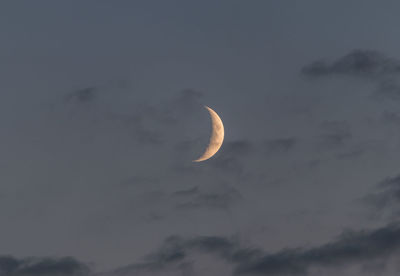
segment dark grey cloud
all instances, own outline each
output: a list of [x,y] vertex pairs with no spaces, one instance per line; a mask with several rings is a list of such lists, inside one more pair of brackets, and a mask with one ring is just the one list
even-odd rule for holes
[[310,248],[289,248],[273,253],[266,253],[264,249],[251,246],[244,246],[237,238],[218,236],[202,236],[191,238],[184,238],[177,236],[171,236],[166,239],[160,248],[144,257],[142,262],[120,267],[109,273],[93,273],[89,266],[70,257],[57,259],[53,258],[30,258],[20,259],[9,256],[0,257],[0,275],[9,276],[77,276],[104,275],[141,275],[141,273],[161,273],[173,271],[180,273],[174,275],[192,275],[196,264],[195,258],[196,254],[203,254],[212,257],[215,262],[223,262],[231,267],[233,275],[272,275],[276,276],[293,275],[307,275],[311,268],[318,268],[328,271],[333,268],[337,269],[344,268],[349,265],[359,265],[361,270],[366,269],[366,265],[374,263],[379,265],[379,271],[384,270],[385,261],[399,252],[400,248],[400,226],[396,224],[391,224],[374,230],[345,231],[333,241],[322,245]]
[[396,59],[387,57],[383,54],[377,51],[361,49],[356,49],[332,62],[328,62],[321,60],[316,61],[302,68],[302,73],[307,76],[318,77],[333,75],[354,76],[366,78],[379,78],[397,74],[400,73],[400,61]]
[[114,271],[118,275],[131,275],[130,273],[135,273],[146,271],[150,271],[154,272],[167,270],[171,268],[179,268],[181,264],[187,263],[193,253],[197,253],[208,254],[217,257],[220,259],[234,262],[239,260],[244,261],[249,259],[254,255],[258,254],[257,250],[249,249],[242,249],[236,240],[229,238],[213,236],[203,236],[190,239],[184,239],[178,236],[172,236],[167,238],[159,249],[145,257],[144,261],[141,263],[135,264],[120,268]]
[[3,276],[87,276],[92,275],[89,266],[71,257],[59,258],[18,258],[10,256],[0,256],[0,275]]
[[145,257],[143,262],[130,265],[119,268],[114,271],[113,274],[120,275],[132,275],[132,273],[137,273],[149,271],[151,272],[160,271],[165,271],[173,266],[179,267],[186,257],[186,253],[182,247],[180,239],[176,237],[168,237],[165,241],[162,247],[156,252],[152,253]]
[[97,91],[96,87],[88,87],[86,88],[80,89],[68,94],[67,94],[65,98],[67,102],[73,102],[86,103],[91,102],[95,100],[97,96]]
[[400,100],[400,86],[398,80],[400,73],[400,60],[389,57],[378,51],[373,50],[357,49],[331,62],[320,60],[314,62],[308,65],[303,67],[301,71],[303,75],[311,77],[342,76],[356,77],[371,81],[376,83],[376,88],[372,95],[372,99],[381,100],[385,99],[394,100]]
[[276,276],[293,275],[307,275],[311,268],[320,268],[326,271],[333,268],[338,269],[355,264],[360,266],[362,271],[368,263],[381,263],[381,268],[386,259],[398,253],[400,249],[400,228],[398,224],[391,224],[374,230],[345,231],[334,241],[313,248],[289,248],[273,253],[265,253],[264,249],[242,245],[237,239],[218,236],[209,236],[186,239],[176,236],[168,237],[159,249],[145,258],[144,262],[124,267],[115,271],[117,275],[128,275],[135,272],[144,271],[161,271],[168,268],[177,266],[190,260],[194,253],[206,254],[214,257],[216,261],[223,261],[232,267],[233,275],[272,275]]
[[384,180],[377,184],[375,191],[367,195],[362,199],[364,203],[373,208],[373,216],[386,217],[387,215],[390,219],[397,218],[400,214],[400,175],[394,177],[388,178]]
[[287,249],[274,254],[269,254],[248,263],[240,263],[236,269],[236,274],[243,275],[307,275],[308,270],[313,266],[328,268],[344,266],[357,263],[361,264],[368,261],[386,258],[393,254],[397,254],[400,248],[400,228],[398,224],[393,224],[378,229],[369,231],[365,230],[361,231],[348,231],[339,236],[337,240],[315,248],[307,249]]

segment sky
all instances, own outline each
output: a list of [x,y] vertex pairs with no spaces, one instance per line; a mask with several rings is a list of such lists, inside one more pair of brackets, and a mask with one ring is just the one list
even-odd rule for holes
[[[0,229],[0,276],[232,276],[348,276],[392,276],[400,273],[400,69],[399,2],[394,0],[281,1],[275,0],[255,1],[221,0],[186,1],[182,0],[96,1],[23,0],[0,2]],[[209,106],[219,114],[225,126],[225,140],[218,153],[206,162],[193,163],[206,148],[211,132],[211,120],[203,105]]]

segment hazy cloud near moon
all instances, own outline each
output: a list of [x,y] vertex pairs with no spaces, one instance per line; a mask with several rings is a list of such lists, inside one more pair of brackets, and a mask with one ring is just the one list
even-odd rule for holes
[[[106,124],[112,123],[125,128],[130,132],[133,139],[140,144],[146,145],[159,145],[165,143],[167,132],[173,131],[167,129],[166,126],[173,129],[179,121],[185,121],[185,118],[195,110],[201,107],[200,99],[203,97],[203,93],[190,89],[183,90],[171,98],[162,103],[155,104],[137,100],[129,95],[128,89],[120,89],[119,93],[111,84],[104,87],[98,87],[94,86],[81,89],[68,93],[65,97],[66,107],[71,108],[68,112],[75,113],[69,118],[83,121],[88,120],[93,126],[102,127]],[[130,109],[121,109],[121,101],[131,101],[132,105]],[[177,141],[177,143],[182,143],[186,141]],[[160,128],[165,129],[160,132]],[[115,93],[114,97],[110,96]]]
[[176,208],[183,211],[193,209],[202,208],[206,208],[228,210],[233,204],[242,199],[242,197],[238,191],[232,188],[217,192],[209,192],[203,193],[194,188],[193,189],[184,191],[178,191],[175,195],[180,195],[179,203],[177,203]]

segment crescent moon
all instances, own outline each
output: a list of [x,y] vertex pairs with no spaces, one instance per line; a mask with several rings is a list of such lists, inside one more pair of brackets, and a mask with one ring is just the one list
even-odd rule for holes
[[204,106],[208,111],[210,115],[212,123],[212,133],[210,139],[209,144],[202,156],[195,160],[192,161],[195,162],[199,162],[204,161],[210,158],[216,154],[222,145],[223,144],[224,136],[224,127],[221,119],[216,112],[209,107],[208,106]]

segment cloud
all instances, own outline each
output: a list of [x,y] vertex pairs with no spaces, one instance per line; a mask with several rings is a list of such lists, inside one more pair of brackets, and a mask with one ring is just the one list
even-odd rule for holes
[[91,271],[89,267],[85,264],[80,262],[75,259],[70,257],[60,258],[27,258],[21,259],[10,256],[0,256],[0,275],[3,276],[87,276],[91,275]]
[[266,141],[266,145],[267,153],[283,153],[288,152],[293,149],[294,149],[298,141],[296,138],[292,137],[287,137],[289,138],[282,138],[274,139]]
[[327,62],[323,60],[318,60],[302,68],[301,73],[306,76],[316,78],[331,76],[344,76],[355,77],[372,81],[376,83],[376,88],[372,96],[373,99],[380,100],[386,99],[393,100],[400,100],[400,86],[397,79],[400,77],[400,60],[394,58],[390,58],[379,52],[373,50],[357,49],[331,62]]
[[194,195],[198,193],[199,192],[199,188],[197,186],[189,189],[183,190],[182,190],[175,192],[174,195],[179,196],[183,196]]
[[230,155],[236,155],[234,156],[241,155],[246,155],[252,152],[253,150],[253,145],[250,141],[246,140],[239,140],[235,141],[229,141],[224,144],[224,153]]
[[162,271],[166,271],[171,269],[178,269],[183,262],[186,257],[186,253],[184,251],[181,247],[180,242],[177,237],[168,237],[164,242],[163,246],[159,248],[156,252],[152,253],[145,257],[143,262],[130,265],[119,268],[114,271],[113,274],[118,275],[132,275],[132,273],[151,272]]
[[140,175],[135,175],[133,176],[128,178],[120,182],[120,185],[123,186],[137,186],[141,185],[146,186],[150,186],[159,183],[160,180],[157,178],[152,176]]
[[180,202],[175,206],[181,210],[186,210],[202,208],[217,209],[223,209],[225,210],[232,206],[233,204],[242,199],[241,194],[236,190],[232,188],[222,190],[222,191],[203,192],[197,187],[191,188],[193,189],[178,191],[173,194],[178,197]]
[[149,129],[149,124],[145,123],[145,116],[140,113],[136,112],[131,114],[108,114],[108,120],[113,121],[120,124],[125,127],[126,130],[131,134],[135,141],[140,144],[149,145],[159,145],[164,143],[164,141],[162,133],[153,129]]
[[379,82],[375,91],[373,95],[372,96],[373,98],[379,100],[388,99],[397,101],[400,100],[400,86],[395,79],[389,78],[391,79],[386,79]]
[[202,100],[204,96],[203,92],[192,89],[185,89],[175,94],[175,96],[168,100],[164,102],[160,103],[156,105],[149,105],[145,108],[146,116],[151,118],[160,123],[165,124],[163,123],[175,124],[179,121],[187,117],[197,110],[201,110],[202,106]]
[[199,105],[201,105],[201,100],[204,96],[204,93],[200,91],[192,89],[184,89],[179,93],[178,97],[176,97],[172,103],[173,107],[177,106],[181,108],[188,109],[190,109]]
[[318,60],[302,68],[301,72],[305,75],[313,77],[320,77],[332,75],[353,76],[368,78],[380,78],[386,76],[394,75],[400,73],[400,63],[397,59],[389,58],[377,51],[371,50],[357,49],[331,62],[327,62],[323,60]]
[[366,150],[362,148],[355,148],[357,149],[352,149],[352,150],[336,154],[336,158],[340,160],[345,160],[354,159],[359,157],[365,154],[366,152]]
[[[128,92],[118,87],[113,86],[101,87],[90,86],[71,92],[64,96],[64,108],[59,109],[63,112],[68,112],[68,119],[77,126],[86,123],[84,131],[88,131],[87,124],[100,129],[111,128],[116,126],[127,134],[132,136],[133,140],[142,145],[160,145],[165,143],[174,130],[168,128],[177,124],[177,122],[186,118],[196,109],[201,110],[201,99],[204,93],[191,89],[186,89],[175,94],[176,95],[165,101],[160,103],[148,103],[138,99],[132,98],[130,93],[116,93],[117,92]],[[177,149],[184,150],[185,145],[183,145]],[[113,91],[114,93],[104,93],[107,91]]]
[[161,272],[173,269],[180,270],[182,264],[187,264],[191,255],[197,253],[213,255],[223,260],[231,260],[233,261],[237,259],[245,260],[251,257],[253,254],[257,254],[257,251],[244,249],[241,249],[237,241],[229,238],[213,236],[204,236],[188,239],[184,239],[178,236],[171,236],[167,238],[159,249],[145,257],[143,262],[123,267],[115,270],[116,275],[131,275],[132,273],[149,272]]
[[361,231],[351,231],[345,232],[334,241],[318,247],[307,249],[287,249],[274,254],[269,254],[251,261],[239,263],[236,269],[236,274],[241,275],[249,274],[254,275],[307,275],[307,271],[313,266],[328,268],[344,266],[357,263],[362,263],[378,259],[386,258],[400,250],[400,228],[398,224],[393,224],[370,231],[365,230]]
[[210,168],[230,174],[234,174],[236,178],[243,177],[244,172],[245,168],[245,161],[244,157],[250,156],[254,151],[254,146],[252,141],[246,140],[238,140],[234,141],[226,141],[220,151],[224,153],[215,157],[217,158],[210,160],[213,163],[210,163],[212,167]]
[[193,140],[188,140],[177,142],[174,148],[177,152],[187,152],[194,148],[194,147],[200,143],[199,139],[191,139]]
[[138,112],[143,116],[150,119],[155,122],[159,124],[165,124],[172,125],[192,114],[194,110],[201,110],[202,106],[201,100],[204,96],[204,93],[193,89],[184,89],[176,94],[165,102],[154,104],[149,104],[141,103]]
[[344,268],[349,265],[360,265],[361,270],[365,269],[365,265],[374,262],[382,262],[399,251],[400,247],[400,226],[396,224],[392,224],[373,230],[349,231],[344,232],[334,241],[313,248],[292,248],[284,249],[275,253],[267,253],[262,249],[255,247],[243,246],[237,239],[218,236],[203,236],[186,239],[176,236],[168,237],[159,249],[147,256],[142,263],[126,266],[115,271],[117,275],[129,275],[134,272],[145,271],[161,271],[177,267],[191,260],[195,254],[204,254],[213,256],[216,261],[221,261],[231,266],[234,275],[263,275],[268,276],[306,275],[313,268],[320,268],[324,270]]
[[400,175],[394,177],[388,178],[378,183],[377,187],[375,192],[369,194],[362,198],[362,201],[373,208],[375,215],[381,217],[389,216],[391,218],[400,216]]
[[[131,135],[133,140],[140,144],[147,145],[159,145],[164,142],[164,138],[162,134],[155,126],[168,120],[167,116],[162,117],[166,119],[161,122],[160,110],[144,103],[139,104],[135,102],[129,103],[128,93],[116,93],[121,91],[119,87],[113,86],[91,86],[74,91],[64,96],[64,106],[57,106],[63,117],[70,121],[68,125],[77,127],[83,135],[92,136],[94,135],[88,131],[100,131],[104,129],[110,128],[114,130],[123,132],[127,135]],[[108,91],[113,91],[114,93],[104,93]]]
[[350,127],[348,123],[344,121],[325,121],[320,126],[322,133],[320,137],[321,146],[325,148],[334,148],[339,146],[343,146],[347,141],[351,139],[352,135],[350,129]]
[[192,275],[196,270],[196,264],[202,260],[198,257],[202,255],[211,257],[213,262],[227,265],[234,275],[260,275],[269,276],[308,275],[312,269],[316,268],[320,271],[325,271],[343,269],[351,265],[358,265],[361,272],[369,265],[375,264],[375,270],[383,271],[385,267],[385,262],[396,255],[400,250],[400,224],[394,223],[373,230],[345,231],[334,240],[323,245],[307,248],[288,248],[272,253],[268,253],[262,248],[251,246],[246,246],[234,237],[214,236],[201,236],[189,238],[183,238],[179,236],[171,236],[165,239],[163,243],[158,249],[144,257],[142,262],[132,264],[120,267],[109,272],[95,273],[85,264],[71,257],[61,258],[25,258],[21,259],[10,256],[0,256],[0,276],[82,276],[105,275],[121,276],[136,275]]
[[[201,100],[204,95],[202,92],[191,89],[186,89],[176,94],[172,99],[164,103],[158,104],[141,104],[142,108],[136,111],[133,117],[135,120],[135,132],[137,139],[140,143],[146,143],[155,145],[158,144],[163,144],[166,140],[166,130],[162,126],[169,125],[167,126],[175,125],[180,120],[190,115],[196,108],[200,110],[201,106]],[[184,144],[181,148],[177,147],[182,150],[186,149]],[[153,129],[149,129],[148,126],[153,126]],[[195,143],[199,141],[192,141]],[[159,130],[163,128],[163,131]]]
[[235,156],[231,156],[227,154],[226,155],[220,156],[214,160],[213,161],[212,165],[212,169],[221,171],[228,174],[232,174],[235,175],[238,179],[243,173],[245,164],[244,166],[243,160]]
[[66,95],[65,100],[68,102],[82,103],[86,103],[91,102],[95,100],[97,96],[97,89],[94,87],[85,87],[87,88],[80,89]]
[[382,121],[386,123],[387,123],[396,124],[394,125],[400,124],[400,112],[387,111],[387,110],[383,112],[382,117]]

